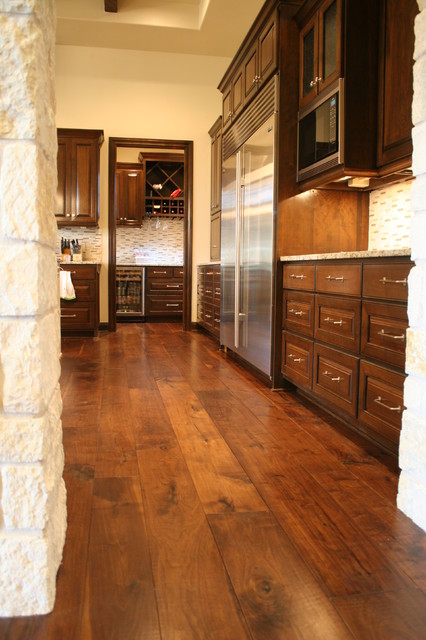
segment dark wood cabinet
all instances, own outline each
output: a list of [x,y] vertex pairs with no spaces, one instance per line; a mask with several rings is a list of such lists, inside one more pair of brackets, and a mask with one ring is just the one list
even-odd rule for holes
[[220,308],[221,286],[221,273],[220,264],[199,265],[197,271],[197,322],[199,326],[218,339],[220,338]]
[[381,18],[379,50],[378,131],[377,164],[382,173],[388,173],[392,170],[399,170],[411,166],[412,144],[411,132],[412,128],[411,112],[413,92],[414,21],[415,17],[418,12],[418,4],[416,0],[381,0]]
[[243,65],[240,65],[236,73],[232,77],[223,92],[222,109],[223,128],[227,128],[236,118],[244,106],[244,96],[243,73]]
[[71,263],[61,265],[61,270],[70,272],[76,298],[73,300],[67,300],[61,299],[60,303],[61,321],[61,330],[62,334],[77,334],[96,335],[99,327],[99,280],[100,264],[85,264]]
[[139,165],[120,163],[117,166],[115,180],[116,178],[116,225],[135,226],[140,226],[142,222],[145,197],[145,178],[143,168]]
[[213,261],[220,260],[220,235],[221,213],[222,167],[222,117],[219,117],[212,126],[209,132],[211,139],[211,186],[210,229],[210,259]]
[[276,13],[273,13],[254,41],[244,58],[242,63],[243,71],[244,103],[248,102],[251,98],[265,83],[270,77],[277,67],[277,45],[278,39],[277,35],[278,21]]
[[183,267],[179,266],[148,266],[146,270],[145,295],[145,316],[147,320],[176,320],[178,321],[182,319],[183,302]]
[[320,92],[328,87],[338,78],[342,76],[342,0],[325,0],[301,28],[300,32],[299,57],[300,62],[299,79],[299,106],[303,107],[316,97]]
[[406,257],[391,258],[370,258],[354,260],[329,260],[284,264],[283,283],[283,302],[281,371],[284,377],[308,394],[311,398],[387,449],[395,451],[398,443],[403,405],[403,391],[407,319],[407,281],[412,262]]
[[55,213],[57,221],[59,227],[68,226],[97,226],[99,215],[99,179],[100,147],[103,141],[103,130],[57,129],[58,143],[57,166],[58,176],[55,206]]

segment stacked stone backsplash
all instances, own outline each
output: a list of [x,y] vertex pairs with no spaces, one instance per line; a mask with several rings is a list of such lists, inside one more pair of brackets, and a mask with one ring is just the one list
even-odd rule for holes
[[404,249],[410,246],[410,236],[413,214],[411,200],[412,181],[407,181],[378,189],[370,193],[369,212],[369,250]]
[[155,218],[144,218],[141,228],[118,227],[116,234],[116,264],[128,264],[183,265],[183,219]]
[[61,420],[62,402],[59,385],[60,367],[60,332],[58,279],[56,255],[56,224],[53,211],[57,147],[55,119],[54,53],[55,41],[55,0],[1,0],[0,5],[0,224],[0,460],[0,616],[16,616],[48,613],[54,606],[56,575],[62,556],[66,525],[66,493],[62,474],[64,463]]
[[83,250],[83,260],[88,261],[102,263],[102,231],[97,228],[75,227],[61,227],[57,233],[56,253],[59,258],[61,251],[61,246],[60,244],[61,238],[72,240],[79,240],[79,243]]

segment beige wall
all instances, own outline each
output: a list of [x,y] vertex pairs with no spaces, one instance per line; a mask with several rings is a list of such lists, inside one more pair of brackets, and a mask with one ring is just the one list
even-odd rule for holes
[[[57,109],[56,123],[59,127],[104,129],[105,141],[101,149],[100,228],[102,232],[103,254],[101,276],[101,323],[108,320],[107,279],[108,248],[108,137],[123,137],[192,140],[194,144],[194,221],[193,264],[209,261],[210,140],[207,131],[221,112],[221,96],[216,87],[231,60],[226,58],[90,48],[58,45],[56,49],[56,87]],[[196,271],[194,268],[193,291],[193,320],[196,314]]]

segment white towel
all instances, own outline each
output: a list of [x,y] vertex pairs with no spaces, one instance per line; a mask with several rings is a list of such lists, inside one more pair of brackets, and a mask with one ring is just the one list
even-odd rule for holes
[[68,271],[59,271],[60,281],[60,298],[67,300],[72,300],[76,298],[75,292],[71,277],[71,273]]

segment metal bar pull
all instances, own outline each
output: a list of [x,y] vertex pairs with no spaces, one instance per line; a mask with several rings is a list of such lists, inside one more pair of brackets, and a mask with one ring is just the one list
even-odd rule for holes
[[404,340],[405,338],[405,334],[397,335],[386,333],[384,329],[382,329],[376,333],[378,333],[378,335],[396,340]]
[[305,313],[304,312],[300,310],[301,311],[298,311],[292,308],[288,310],[288,313],[291,314],[299,316],[301,316]]
[[[178,307],[179,305],[179,303],[166,303],[166,306],[169,307]],[[212,317],[210,316],[205,316],[208,317]]]
[[325,279],[329,281],[339,281],[343,282],[344,281],[344,277],[342,276],[335,276],[328,275]]
[[321,374],[324,376],[328,377],[333,381],[340,382],[341,378],[340,376],[335,377],[334,378],[332,373],[326,370]]
[[330,317],[326,317],[325,319],[324,317],[324,322],[326,322],[334,325],[338,325],[342,326],[343,324],[343,320],[341,319],[337,321],[332,320]]
[[61,314],[60,318],[75,318],[78,316],[75,314]]
[[[166,288],[179,288],[180,285],[178,284],[166,284]],[[209,291],[210,293],[212,292],[210,291]]]
[[295,362],[302,362],[303,360],[303,358],[298,358],[294,356],[294,355],[290,353],[287,357]]
[[303,279],[307,278],[307,276],[303,274],[299,275],[294,274],[290,274],[290,278],[295,279]]
[[381,396],[378,396],[375,400],[374,398],[374,402],[387,409],[390,411],[394,411],[401,412],[402,409],[400,405],[399,405],[396,407],[392,407],[388,405],[384,402],[383,401]]
[[387,283],[394,284],[400,284],[404,286],[408,285],[407,284],[407,278],[405,278],[402,280],[394,280],[384,277],[379,280],[382,284],[389,284]]

